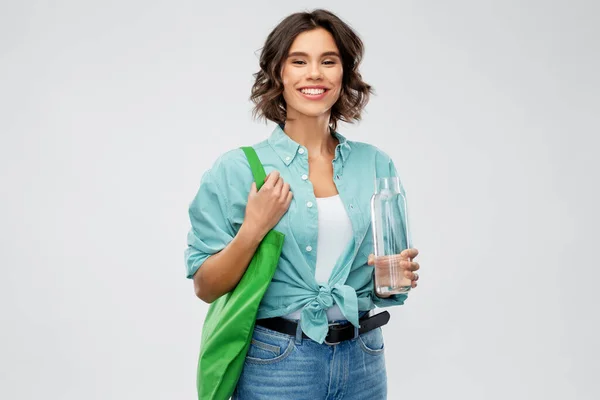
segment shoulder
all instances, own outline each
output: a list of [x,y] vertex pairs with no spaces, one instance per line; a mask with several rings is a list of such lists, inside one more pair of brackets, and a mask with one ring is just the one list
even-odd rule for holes
[[394,176],[399,177],[393,158],[385,151],[374,145],[362,142],[354,141],[348,141],[352,149],[350,157],[350,163],[355,164],[361,168],[372,168],[371,170],[374,175],[378,177]]
[[227,151],[217,157],[210,168],[211,172],[216,175],[226,175],[249,165],[246,156],[241,148],[236,148]]
[[375,145],[364,142],[347,140],[347,142],[351,148],[352,157],[356,157],[362,160],[373,160],[377,164],[386,164],[393,163],[392,158],[383,150]]
[[[231,192],[239,192],[240,195],[245,195],[249,190],[251,184],[254,180],[248,159],[240,146],[229,150],[218,156],[210,168],[207,172],[215,183],[219,186],[222,191]],[[257,152],[259,159],[267,141],[261,142],[250,146]]]
[[[236,173],[242,170],[249,170],[249,162],[241,146],[229,150],[217,157],[210,169],[216,173],[222,174],[231,173]],[[263,148],[268,145],[266,141],[262,141],[247,147],[251,147],[260,155]]]

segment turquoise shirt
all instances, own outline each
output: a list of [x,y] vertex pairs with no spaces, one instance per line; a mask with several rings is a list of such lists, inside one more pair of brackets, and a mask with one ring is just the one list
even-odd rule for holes
[[[309,173],[308,151],[285,134],[282,125],[277,125],[269,138],[253,146],[267,173],[277,169],[293,193],[293,199],[288,210],[274,228],[286,235],[281,256],[272,281],[263,298],[258,311],[257,319],[281,316],[301,309],[301,327],[304,333],[316,342],[323,343],[328,330],[328,320],[325,310],[337,304],[348,321],[358,328],[359,311],[404,304],[407,294],[396,295],[383,299],[374,294],[373,267],[367,264],[369,254],[374,252],[370,216],[370,200],[375,188],[373,179],[398,175],[391,157],[372,145],[348,140],[338,132],[333,133],[339,140],[333,161],[334,181],[352,225],[353,235],[334,267],[327,284],[318,284],[315,278],[316,258],[319,250],[317,245],[318,217],[316,202],[312,184],[307,178]],[[243,222],[247,201],[253,178],[247,159],[240,148],[222,154],[202,177],[199,189],[189,208],[191,224],[185,254],[187,277],[191,278],[207,258],[223,249],[235,236]]]

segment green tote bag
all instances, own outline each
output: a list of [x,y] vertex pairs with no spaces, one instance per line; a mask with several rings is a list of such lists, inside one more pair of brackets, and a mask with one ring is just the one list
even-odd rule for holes
[[[198,400],[227,400],[232,396],[242,371],[246,355],[249,348],[255,325],[259,304],[271,281],[278,263],[284,240],[284,234],[272,229],[264,238],[258,247],[246,271],[237,286],[231,291],[211,303],[203,325],[197,373]],[[251,167],[257,190],[262,187],[266,175],[263,167],[253,147],[242,147]]]

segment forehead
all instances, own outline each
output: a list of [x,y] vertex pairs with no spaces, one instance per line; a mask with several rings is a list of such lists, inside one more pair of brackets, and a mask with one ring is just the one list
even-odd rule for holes
[[289,50],[289,53],[298,51],[299,52],[304,52],[310,54],[319,54],[328,51],[338,51],[338,48],[332,35],[326,30],[322,28],[317,28],[312,30],[303,32],[296,37]]

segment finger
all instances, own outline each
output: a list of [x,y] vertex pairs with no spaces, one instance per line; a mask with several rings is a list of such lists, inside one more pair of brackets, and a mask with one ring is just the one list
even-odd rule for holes
[[287,195],[286,204],[286,205],[288,208],[291,203],[293,196],[293,192],[289,191]]
[[257,193],[256,183],[254,182],[253,181],[251,187],[250,191],[250,195],[253,195]]
[[408,270],[405,270],[404,272],[404,276],[412,281],[415,281],[418,276],[417,274],[412,272]]
[[373,265],[374,263],[374,254],[369,254],[368,259],[368,265]]
[[414,259],[419,253],[420,252],[416,249],[414,248],[410,248],[401,252],[401,257],[403,258]]
[[416,288],[417,287],[417,283],[416,281],[412,281],[411,286],[412,288]]
[[274,187],[280,176],[279,172],[275,170],[274,170],[269,173],[269,175],[265,178],[265,182],[263,186],[268,186],[266,187],[270,188]]
[[412,271],[412,262],[405,259],[402,259],[399,263],[401,269],[405,271]]
[[417,262],[410,262],[410,264],[408,268],[412,271],[416,271],[420,269],[420,264]]
[[275,184],[273,188],[273,194],[278,197],[281,196],[281,192],[284,184],[283,178],[280,177]]

